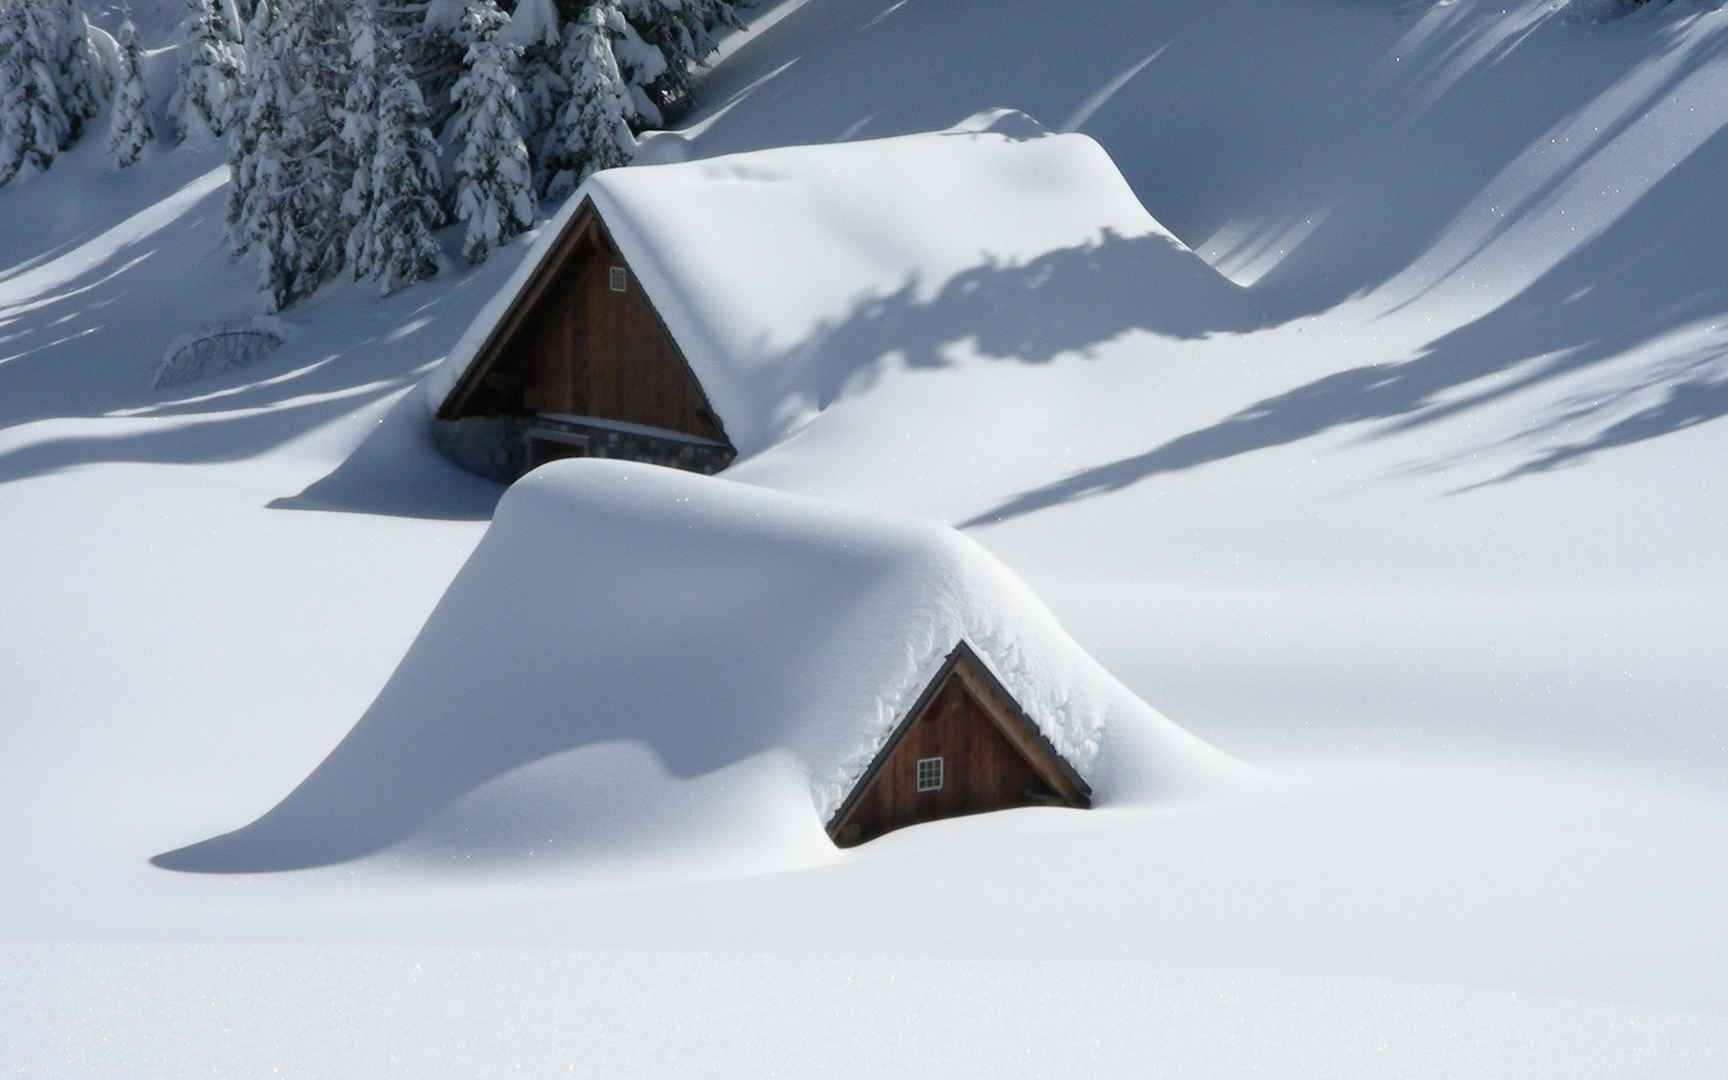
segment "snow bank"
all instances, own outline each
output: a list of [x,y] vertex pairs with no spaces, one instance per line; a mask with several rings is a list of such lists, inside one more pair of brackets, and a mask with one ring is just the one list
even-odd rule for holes
[[322,864],[384,848],[432,821],[430,846],[483,856],[514,848],[602,853],[742,853],[771,865],[831,856],[823,824],[958,640],[968,640],[1062,754],[1089,780],[1100,803],[1153,793],[1166,799],[1232,764],[1140,702],[1077,646],[1024,584],[973,541],[949,529],[650,466],[573,460],[539,469],[510,489],[489,532],[368,714],[324,763],[280,805],[251,827],[163,859],[185,869],[263,869]]
[[[582,185],[543,232],[515,274],[425,383],[429,408],[440,406],[584,200],[591,198],[699,377],[741,456],[757,452],[795,432],[843,392],[849,380],[891,355],[880,334],[845,333],[912,307],[922,334],[951,340],[991,331],[965,281],[966,274],[1024,268],[1112,243],[1151,241],[1157,256],[1143,263],[1131,302],[1183,313],[1199,335],[1224,321],[1208,314],[1241,306],[1244,297],[1148,215],[1101,146],[1083,134],[1048,135],[1025,114],[993,109],[946,131],[870,141],[780,148],[702,160],[603,171]],[[1051,324],[1090,320],[1099,305],[1121,301],[1120,282],[1099,282],[1089,290],[1027,288],[1016,304],[1038,310]]]

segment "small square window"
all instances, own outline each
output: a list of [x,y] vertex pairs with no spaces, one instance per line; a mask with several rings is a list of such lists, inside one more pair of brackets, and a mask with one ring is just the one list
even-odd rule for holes
[[940,757],[918,759],[916,766],[916,785],[919,792],[941,790],[944,783],[944,759]]
[[611,291],[618,292],[625,292],[627,287],[627,270],[621,266],[612,266],[609,273],[609,286]]

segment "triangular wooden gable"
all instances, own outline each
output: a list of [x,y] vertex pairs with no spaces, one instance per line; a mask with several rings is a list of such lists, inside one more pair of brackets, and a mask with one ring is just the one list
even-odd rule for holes
[[586,198],[528,279],[437,412],[444,421],[479,415],[551,414],[601,418],[669,430],[729,445],[723,426],[697,376],[591,200]]
[[[1028,805],[1062,805],[1088,809],[1092,791],[1070,764],[1060,755],[966,642],[960,642],[892,733],[826,826],[830,836],[839,846],[852,846],[906,825],[948,817]],[[934,790],[919,791],[919,762],[940,758],[943,784]]]

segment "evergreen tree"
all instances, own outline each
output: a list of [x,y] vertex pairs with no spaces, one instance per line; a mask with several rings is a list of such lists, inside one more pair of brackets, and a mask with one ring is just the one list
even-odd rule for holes
[[370,2],[360,2],[349,11],[347,21],[351,77],[344,97],[339,135],[346,156],[353,164],[350,182],[341,202],[339,227],[344,237],[344,253],[355,281],[368,276],[372,270],[357,257],[365,246],[373,209],[373,162],[377,150],[379,110],[377,71],[377,30]]
[[659,6],[659,0],[639,0],[635,5],[639,12],[632,18],[614,3],[597,3],[624,86],[628,120],[636,130],[661,126],[665,122],[661,105],[670,103],[674,95],[668,88],[668,59],[661,47],[642,35],[637,24],[648,27],[650,32],[675,30],[678,25],[665,18],[665,9]]
[[[507,25],[507,17],[499,10],[495,0],[430,0],[426,10],[427,27],[437,26],[447,41],[466,41],[460,54],[459,75],[448,87],[448,104],[442,115],[448,122],[442,125],[442,142],[460,152],[471,121],[466,105],[486,99],[469,94],[465,97],[459,95],[458,89],[470,72],[473,60],[471,52],[474,45],[494,40],[498,32]],[[522,125],[518,111],[518,128]]]
[[560,17],[553,0],[519,0],[508,24],[498,35],[501,42],[523,49],[517,76],[523,119],[523,134],[535,176],[542,176],[542,160],[547,148],[547,139],[556,122],[562,104],[571,90],[560,69]]
[[465,57],[469,46],[499,30],[507,18],[492,0],[396,0],[380,12],[380,23],[400,38],[406,62],[420,86],[435,129],[446,125],[455,111],[452,88],[465,70]]
[[[259,289],[266,295],[271,311],[282,310],[304,293],[313,291],[300,282],[301,259],[297,232],[287,213],[289,178],[288,160],[279,141],[280,125],[267,122],[259,125],[250,224],[252,228],[251,245],[259,261]],[[264,99],[266,113],[281,115],[287,104],[285,96],[270,92]],[[271,80],[280,88],[279,80]]]
[[438,199],[441,188],[438,166],[438,147],[428,126],[428,115],[419,89],[394,40],[386,37],[375,152],[371,165],[373,204],[359,256],[384,295],[439,273],[441,251],[432,231],[446,221]]
[[664,109],[687,107],[694,95],[694,70],[714,52],[717,42],[715,31],[723,27],[743,26],[731,0],[616,0],[630,32],[614,28],[615,50],[644,123],[657,124]]
[[282,11],[280,64],[294,93],[291,110],[283,128],[283,150],[287,154],[286,203],[288,221],[295,233],[290,247],[299,261],[291,276],[290,301],[310,294],[342,270],[345,237],[339,214],[332,214],[349,185],[353,163],[341,145],[338,123],[349,74],[343,0],[288,0]]
[[551,198],[564,198],[593,172],[626,164],[635,152],[635,141],[628,123],[629,112],[622,77],[612,52],[607,13],[597,4],[584,11],[567,33],[563,59],[566,79],[573,90],[550,137],[545,170],[545,194]]
[[72,130],[54,74],[55,59],[59,54],[64,23],[51,0],[8,0],[0,6],[0,185],[47,169],[62,148],[70,143]]
[[184,39],[180,49],[177,87],[170,103],[179,138],[206,138],[223,135],[229,118],[232,99],[239,93],[245,54],[232,33],[225,6],[219,7],[218,0],[187,0]]
[[[277,27],[268,24],[268,37],[252,36],[249,75],[251,91],[244,129],[251,146],[243,159],[233,164],[234,179],[228,211],[228,237],[235,252],[253,251],[259,261],[259,289],[267,295],[272,311],[285,307],[296,297],[298,265],[297,233],[289,219],[287,209],[291,165],[284,147],[285,128],[292,109],[293,95],[287,83],[277,49]],[[261,12],[255,12],[252,28],[260,27]],[[268,0],[260,0],[260,10],[268,6]]]
[[247,21],[254,12],[250,6],[243,8],[237,0],[216,0],[217,14],[223,23],[226,34],[229,40],[243,47],[247,39],[245,31]]
[[534,216],[530,164],[521,131],[520,103],[511,70],[516,59],[514,48],[490,38],[472,44],[466,58],[468,69],[452,90],[458,107],[454,136],[461,149],[456,162],[456,218],[466,223],[463,251],[472,264],[481,262],[501,243],[531,226]]
[[257,231],[252,216],[251,198],[256,173],[260,123],[267,117],[273,117],[280,135],[281,108],[266,109],[266,99],[273,99],[275,72],[274,32],[279,12],[276,0],[256,0],[244,34],[248,43],[247,62],[240,93],[236,95],[230,115],[226,122],[229,143],[230,185],[225,215],[227,243],[236,254],[249,250]]
[[139,62],[140,52],[136,39],[136,28],[128,5],[124,10],[124,15],[118,38],[120,77],[110,124],[109,152],[117,168],[126,168],[136,163],[155,134],[150,120],[148,96],[142,80]]
[[254,96],[256,146],[244,212],[246,233],[260,261],[262,290],[269,296],[272,309],[280,309],[310,294],[342,269],[345,235],[334,212],[351,182],[352,159],[344,152],[336,122],[350,74],[343,5],[340,0],[286,0],[270,35],[270,55]]
[[54,63],[54,77],[69,127],[67,146],[80,135],[84,121],[97,115],[114,90],[112,76],[98,54],[92,41],[90,24],[78,0],[56,0],[61,23]]
[[19,175],[43,171],[80,136],[86,120],[96,115],[112,90],[112,79],[92,44],[90,27],[78,0],[0,0],[0,185]]

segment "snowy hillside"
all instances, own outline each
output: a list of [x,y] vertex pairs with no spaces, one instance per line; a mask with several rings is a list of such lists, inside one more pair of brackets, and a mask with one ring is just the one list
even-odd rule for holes
[[[178,334],[256,316],[255,268],[222,250],[226,169],[215,151],[160,144],[121,175],[88,138],[39,176],[0,188],[0,779],[13,847],[0,907],[0,1066],[25,1075],[542,1075],[568,1066],[615,1075],[1139,1075],[1154,1060],[1175,1076],[1718,1076],[1728,1056],[1726,909],[1728,630],[1728,216],[1728,11],[1687,0],[1608,19],[1601,4],[1240,0],[1204,6],[1099,0],[1058,18],[1034,0],[765,0],[705,77],[698,111],[643,143],[648,164],[845,141],[856,191],[890,192],[939,178],[886,148],[1003,108],[1093,141],[1128,186],[1068,233],[988,213],[952,225],[812,207],[809,224],[867,252],[942,252],[916,281],[878,275],[852,294],[750,315],[782,354],[845,355],[849,375],[815,397],[764,381],[748,405],[780,420],[720,480],[674,477],[732,531],[716,563],[765,574],[757,544],[786,504],[871,530],[960,528],[1015,583],[1157,733],[1136,770],[1147,786],[1086,813],[1019,810],[914,827],[845,852],[811,843],[808,757],[782,732],[703,758],[664,713],[566,745],[423,717],[477,687],[449,660],[459,646],[508,643],[471,603],[478,582],[509,581],[559,527],[596,556],[545,596],[517,587],[503,607],[533,623],[584,587],[627,610],[630,560],[693,558],[568,523],[622,511],[575,466],[550,467],[509,495],[452,467],[431,448],[419,383],[439,367],[548,229],[519,238],[487,262],[377,300],[369,287],[333,287],[284,313],[285,341],[247,365],[155,390],[151,378]],[[261,818],[304,782],[337,792],[276,811],[342,841],[282,872],[189,872],[184,850]],[[805,643],[866,610],[812,588],[783,605],[687,581],[702,627]],[[647,608],[570,661],[577,682],[626,669],[664,640]],[[1186,756],[1245,762],[1255,781],[1180,788],[1158,773]],[[812,660],[760,692],[841,693],[845,679]],[[1193,293],[1158,287],[1183,244],[1218,273]],[[650,815],[612,823],[618,847],[584,841],[608,795]],[[143,42],[161,50],[175,5],[136,3]],[[798,235],[755,247],[735,216],[721,234],[755,260]],[[145,75],[165,98],[175,54],[153,51]],[[842,556],[800,543],[787,570]],[[410,814],[400,800],[460,775]]]

